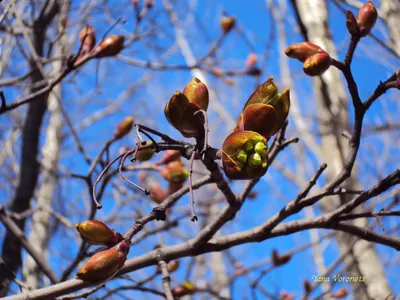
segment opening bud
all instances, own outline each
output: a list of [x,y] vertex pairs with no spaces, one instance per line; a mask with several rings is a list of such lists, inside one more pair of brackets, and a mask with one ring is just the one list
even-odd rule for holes
[[119,124],[114,134],[114,138],[116,139],[120,139],[127,135],[131,130],[133,126],[134,122],[134,121],[133,117],[129,116],[128,116],[120,123]]
[[195,77],[187,84],[183,91],[183,93],[188,99],[191,103],[195,103],[196,104],[202,109],[206,111],[208,107],[209,101],[209,93],[207,88],[205,84]]
[[81,43],[83,43],[82,48],[81,54],[85,54],[90,52],[94,47],[96,43],[96,39],[95,32],[94,28],[90,25],[86,25],[86,27],[80,31],[79,36]]
[[161,170],[161,174],[168,182],[175,183],[183,183],[187,178],[189,174],[189,172],[185,169],[184,164],[180,161],[174,161],[170,163],[165,167],[165,168]]

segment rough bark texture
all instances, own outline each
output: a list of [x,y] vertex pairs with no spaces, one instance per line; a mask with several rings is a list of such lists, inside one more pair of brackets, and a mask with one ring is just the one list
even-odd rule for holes
[[[51,226],[50,213],[45,207],[52,207],[53,198],[57,183],[57,180],[53,173],[57,168],[59,158],[62,135],[61,136],[63,126],[62,115],[60,109],[60,101],[62,97],[61,85],[58,85],[53,89],[48,98],[49,123],[46,132],[45,143],[42,149],[42,157],[43,169],[41,172],[41,182],[40,186],[35,194],[37,211],[32,215],[32,228],[28,239],[33,246],[39,251],[46,255],[51,232],[49,229]],[[41,273],[39,268],[33,258],[27,255],[23,268],[23,275],[25,279],[25,283],[30,287],[36,289],[40,286],[41,278]],[[55,44],[54,57],[60,57],[64,55],[63,46],[65,40],[65,36],[60,38],[59,43]],[[62,70],[62,61],[58,60],[52,64],[52,70],[54,74],[59,74]],[[62,33],[63,27],[59,25],[59,33]],[[68,2],[63,3],[66,7]]]
[[[349,129],[348,101],[340,74],[336,69],[332,68],[313,81],[318,111],[318,117],[322,120],[319,131],[323,133],[322,138],[323,160],[328,163],[327,176],[329,180],[341,170],[347,150],[347,141],[341,136],[342,132]],[[383,267],[373,244],[362,240],[357,240],[345,263],[352,266],[349,272],[355,275],[366,276],[365,284],[356,283],[353,287],[355,299],[385,299],[391,292]],[[327,4],[325,0],[292,0],[304,39],[321,46],[325,50],[333,57],[337,57],[337,52],[329,30]],[[330,197],[321,202],[322,210],[331,211],[340,204],[349,200],[345,197]],[[341,253],[347,252],[349,247],[354,241],[354,237],[344,234],[339,234],[337,239]],[[346,183],[347,188],[351,187],[355,188],[357,184],[354,170],[351,177]],[[360,219],[355,224],[361,227],[366,227],[367,223]],[[353,212],[357,212],[363,208],[360,207]]]
[[[47,108],[47,94],[42,94],[40,98],[30,104],[24,122],[22,136],[21,163],[19,182],[14,199],[11,202],[9,207],[11,211],[19,213],[29,209],[30,205],[30,201],[33,195],[38,178],[40,167],[37,158],[39,147],[39,137],[43,118]],[[38,20],[34,23],[32,28],[26,26],[25,30],[29,31],[29,36],[34,50],[39,57],[42,57],[44,53],[44,44],[47,27],[58,12],[58,3],[53,0]],[[22,262],[21,255],[21,245],[15,237],[9,232],[7,232],[3,245],[2,255],[5,263],[15,274],[20,267]],[[30,64],[30,68],[32,72],[30,80],[32,84],[44,79],[42,74],[37,67],[36,61],[32,58]],[[0,281],[3,285],[0,291],[0,296],[4,296],[8,289],[9,282],[3,282],[0,273]],[[25,219],[15,221],[22,230],[25,228]],[[32,88],[27,93],[34,93],[39,88]]]

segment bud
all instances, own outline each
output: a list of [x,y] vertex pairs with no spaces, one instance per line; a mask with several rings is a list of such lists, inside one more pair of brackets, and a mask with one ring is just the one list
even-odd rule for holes
[[257,54],[253,53],[251,53],[247,56],[245,64],[245,68],[248,69],[246,70],[254,68],[256,66],[258,59],[258,58]]
[[202,109],[206,111],[208,107],[209,101],[209,93],[207,88],[205,84],[195,77],[187,84],[183,91],[183,93],[188,99],[191,103],[195,103],[196,104]]
[[77,272],[76,277],[85,281],[97,284],[105,281],[114,277],[123,266],[126,260],[126,257],[129,251],[129,246],[124,240],[114,247],[100,252],[91,257],[85,265]]
[[179,190],[183,187],[183,183],[176,183],[170,182],[168,185],[168,187],[167,194],[170,195],[178,191]]
[[185,281],[182,285],[179,285],[171,289],[171,291],[174,297],[182,297],[186,295],[190,295],[194,293],[196,291],[196,287],[190,282],[189,281]]
[[292,293],[289,294],[288,292],[284,291],[282,291],[280,296],[279,300],[293,300],[294,298],[294,294]]
[[360,33],[360,29],[357,21],[354,15],[351,11],[346,11],[346,26],[348,30],[348,32],[352,35],[356,35],[357,37]]
[[265,174],[267,167],[267,161],[268,157],[266,151],[261,155],[255,152],[255,146],[259,143],[266,145],[266,138],[255,132],[251,131],[240,131],[230,134],[225,140],[222,147],[222,163],[224,171],[227,177],[231,179],[251,179],[260,177]]
[[81,43],[83,43],[82,48],[81,54],[86,54],[90,52],[94,47],[96,43],[96,39],[95,32],[94,28],[90,25],[86,25],[86,27],[80,31],[79,36]]
[[[135,158],[137,161],[141,161],[141,162],[150,160],[154,154],[156,150],[154,149],[156,148],[150,148],[142,149],[141,151],[140,147],[136,153]],[[152,142],[146,142],[146,144],[144,145],[148,146],[152,144]]]
[[174,260],[169,262],[168,261],[167,268],[168,272],[171,273],[175,271],[179,268],[180,262],[178,260]]
[[223,79],[225,84],[228,86],[232,86],[236,85],[236,83],[233,79],[229,78],[225,78]]
[[82,239],[86,241],[91,244],[106,245],[114,245],[121,241],[122,237],[120,233],[117,233],[102,222],[97,220],[90,220],[76,224],[76,228],[80,235]]
[[219,68],[215,67],[213,67],[210,72],[215,76],[218,77],[222,77],[224,75],[223,71]]
[[281,266],[289,262],[291,258],[292,255],[289,253],[283,255],[279,255],[276,249],[274,249],[272,253],[272,260],[274,265],[277,266]]
[[154,5],[154,2],[151,0],[145,0],[145,4],[147,8],[147,9],[151,9]]
[[357,16],[358,26],[359,24],[360,32],[361,36],[364,37],[369,33],[374,26],[376,22],[378,15],[376,8],[372,2],[373,1],[369,1],[363,5],[360,9]]
[[119,124],[114,134],[114,138],[116,139],[120,139],[127,135],[131,130],[133,126],[134,122],[133,117],[129,116],[128,116],[121,122]]
[[303,281],[303,285],[305,292],[305,294],[308,295],[312,290],[312,286],[309,280],[305,280]]
[[174,161],[170,163],[165,167],[165,168],[161,170],[161,175],[168,181],[172,183],[183,183],[187,178],[189,173],[188,172],[185,168],[183,163],[180,161]]
[[167,164],[171,162],[176,160],[180,160],[180,158],[181,154],[179,150],[166,150],[163,157],[159,162],[157,162],[158,165]]
[[164,190],[158,183],[155,182],[151,182],[149,188],[151,196],[151,199],[155,202],[159,204],[166,198],[167,194]]
[[271,76],[267,81],[262,84],[250,97],[246,103],[235,128],[234,131],[254,131],[262,135],[268,139],[280,129],[284,123],[288,115],[290,106],[290,100],[289,89],[285,89],[282,94],[278,94],[278,88],[273,81]]
[[294,44],[290,45],[286,50],[285,48],[285,53],[288,57],[297,59],[298,60],[302,62],[306,62],[304,61],[311,56],[325,51],[317,45],[314,44],[309,42],[303,42],[301,43]]
[[346,297],[348,294],[347,290],[344,288],[342,288],[340,289],[334,293],[331,294],[331,297],[336,299],[340,299]]
[[226,34],[230,32],[234,27],[236,23],[236,18],[234,17],[222,17],[220,20],[220,25],[223,33]]
[[203,109],[197,103],[193,103],[181,92],[177,91],[167,103],[164,110],[164,113],[169,123],[175,128],[185,137],[198,137],[204,135],[204,118],[202,114],[197,112]]
[[112,35],[105,38],[102,42],[101,40],[100,44],[93,49],[94,53],[93,56],[97,58],[110,57],[118,55],[121,52],[124,47],[123,42],[124,44],[125,37],[121,35]]
[[310,57],[304,62],[303,66],[303,70],[307,75],[312,76],[317,76],[321,75],[330,67],[331,63],[331,59],[329,55],[330,54],[324,53],[319,53],[314,55]]

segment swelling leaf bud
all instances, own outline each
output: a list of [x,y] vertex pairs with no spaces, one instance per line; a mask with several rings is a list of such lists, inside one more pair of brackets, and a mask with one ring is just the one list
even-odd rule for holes
[[285,53],[288,57],[297,59],[298,60],[302,62],[303,62],[308,58],[313,55],[321,52],[325,52],[319,46],[309,42],[303,42],[301,43],[294,44],[290,45],[286,50],[285,48]]
[[133,126],[134,122],[133,118],[134,117],[128,116],[120,123],[119,124],[114,134],[114,138],[116,139],[120,139],[127,135],[131,130]]
[[86,241],[91,244],[104,245],[114,245],[121,241],[122,237],[120,233],[117,233],[102,222],[97,220],[90,220],[76,224],[76,228],[80,235],[82,239]]
[[188,98],[189,102],[197,104],[201,109],[206,111],[208,107],[209,101],[209,93],[207,88],[205,84],[195,77],[187,84],[183,91],[183,94]]
[[310,57],[304,62],[303,66],[303,70],[307,75],[312,76],[319,76],[321,75],[330,67],[331,63],[331,59],[329,55],[325,52],[323,53],[319,53],[314,55]]
[[174,161],[170,163],[165,167],[165,168],[161,170],[161,174],[168,182],[175,183],[184,183],[187,178],[189,174],[189,172],[185,169],[184,164],[180,161]]
[[76,277],[83,280],[91,283],[96,284],[103,282],[114,277],[123,266],[126,260],[126,257],[129,251],[129,246],[124,240],[114,247],[100,252],[91,257],[83,267],[77,272]]
[[121,35],[112,35],[105,38],[102,42],[101,40],[100,44],[93,49],[94,53],[93,56],[97,58],[110,57],[112,57],[117,55],[121,52],[124,47],[123,42],[124,44],[125,37]]
[[359,24],[360,32],[361,36],[364,37],[369,33],[374,26],[376,22],[378,15],[376,8],[372,2],[373,1],[369,1],[363,5],[360,9],[357,16],[358,26]]

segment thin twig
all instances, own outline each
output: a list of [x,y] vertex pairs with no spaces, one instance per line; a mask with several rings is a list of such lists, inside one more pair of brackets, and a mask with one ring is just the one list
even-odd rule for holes
[[189,166],[189,189],[190,201],[191,219],[192,222],[197,222],[198,220],[198,218],[195,212],[194,203],[195,203],[193,190],[192,188],[192,184],[193,170],[194,160],[196,153],[194,150],[193,152],[190,159]]

